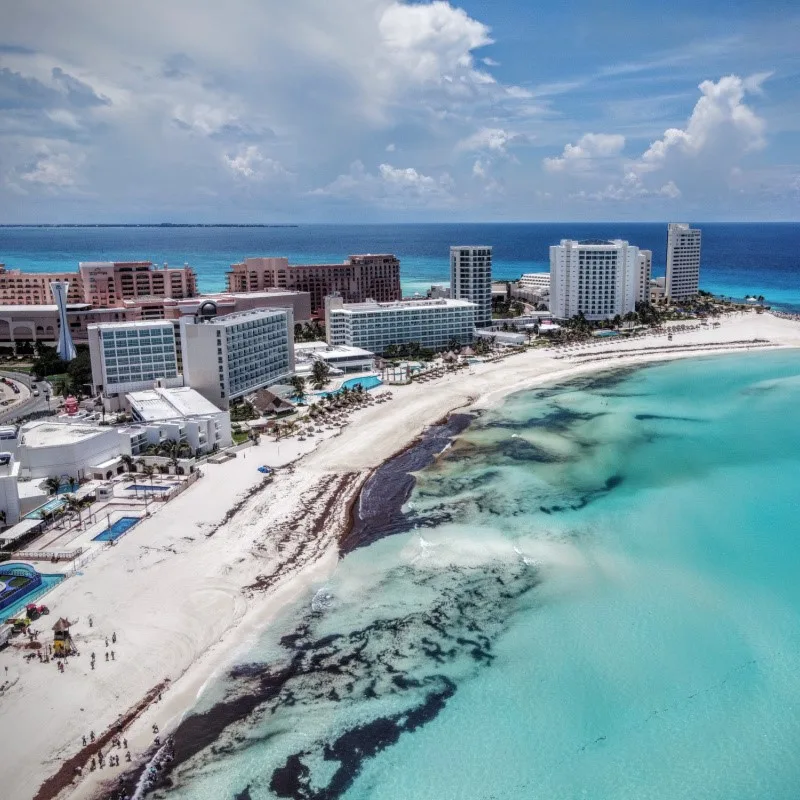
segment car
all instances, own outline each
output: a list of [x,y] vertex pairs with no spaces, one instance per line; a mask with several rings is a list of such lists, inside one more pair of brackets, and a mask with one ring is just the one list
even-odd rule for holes
[[38,397],[40,394],[40,392],[38,388],[35,388],[32,393],[33,395],[33,397]]

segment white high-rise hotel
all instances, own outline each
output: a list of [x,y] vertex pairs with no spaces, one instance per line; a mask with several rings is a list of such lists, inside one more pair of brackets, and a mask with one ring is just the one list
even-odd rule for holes
[[470,301],[476,305],[475,327],[491,326],[492,297],[491,293],[492,273],[492,246],[451,246],[450,251],[451,273],[451,284],[450,299]]
[[570,318],[582,312],[587,319],[608,319],[634,311],[637,301],[642,297],[642,287],[649,283],[649,274],[646,279],[642,273],[649,272],[650,262],[649,251],[643,251],[623,240],[594,240],[584,241],[562,240],[560,244],[550,247],[550,309],[554,316],[560,318]]
[[698,294],[699,286],[701,235],[700,229],[691,229],[687,223],[670,223],[668,229],[666,281],[666,296],[672,300],[681,300]]

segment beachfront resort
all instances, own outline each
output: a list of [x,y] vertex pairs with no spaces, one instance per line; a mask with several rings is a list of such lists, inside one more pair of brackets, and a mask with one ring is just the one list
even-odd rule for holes
[[[147,263],[80,266],[76,287],[52,295],[46,278],[0,313],[16,355],[5,360],[0,438],[0,502],[2,506],[0,585],[2,691],[7,715],[31,705],[24,726],[29,745],[9,754],[42,784],[52,778],[41,798],[99,787],[159,745],[162,732],[182,707],[180,698],[215,668],[215,648],[244,623],[260,624],[265,594],[290,590],[291,579],[330,565],[362,483],[371,470],[453,409],[485,405],[516,389],[611,365],[800,344],[798,322],[770,312],[763,303],[717,299],[699,291],[700,231],[671,226],[666,276],[652,278],[652,254],[624,241],[563,241],[550,249],[551,270],[507,282],[492,281],[490,245],[451,247],[451,287],[432,287],[429,297],[401,297],[395,256],[352,256],[344,263],[293,272],[285,259],[249,259],[232,267],[227,295],[198,296],[190,268],[160,270]],[[56,321],[26,329],[14,321],[48,307],[52,299]],[[69,724],[48,727],[42,714],[57,695]],[[85,357],[89,365],[85,383],[66,382],[71,364]],[[71,276],[59,274],[50,281],[69,285]],[[8,796],[24,797],[21,783]]]

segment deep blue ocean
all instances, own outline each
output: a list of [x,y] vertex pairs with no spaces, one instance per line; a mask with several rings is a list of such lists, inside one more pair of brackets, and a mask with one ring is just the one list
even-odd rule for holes
[[[26,270],[75,270],[79,261],[108,260],[147,260],[175,265],[189,263],[197,271],[201,292],[224,289],[227,266],[249,256],[285,256],[295,263],[340,262],[352,253],[391,252],[401,258],[403,291],[407,294],[425,290],[433,283],[449,281],[449,246],[455,244],[485,244],[494,246],[494,277],[511,280],[528,271],[549,270],[549,246],[565,238],[621,238],[653,251],[653,271],[656,276],[664,273],[667,223],[570,223],[506,224],[301,225],[296,227],[254,228],[218,227],[160,227],[0,228],[0,263]],[[776,307],[800,311],[800,223],[760,224],[692,223],[703,230],[701,288],[739,298],[751,293],[761,294]]]

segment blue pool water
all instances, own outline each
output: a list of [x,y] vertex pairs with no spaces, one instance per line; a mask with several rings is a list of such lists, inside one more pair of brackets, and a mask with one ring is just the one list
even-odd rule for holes
[[49,501],[39,508],[26,515],[25,519],[42,519],[45,513],[50,514],[65,507],[67,501],[62,497],[57,497]]
[[367,377],[349,379],[343,382],[341,388],[353,389],[360,384],[366,390],[370,390],[382,384],[381,379],[376,376],[365,376]]
[[108,528],[99,534],[93,537],[93,541],[113,541],[125,534],[129,530],[140,521],[140,517],[123,517],[116,521]]
[[[790,351],[681,361],[587,377],[565,385],[520,393],[478,419],[429,467],[419,472],[400,532],[346,555],[319,589],[285,610],[231,671],[211,683],[197,705],[203,725],[222,719],[222,733],[176,771],[166,797],[205,800],[227,797],[378,800],[797,800],[800,783],[800,539],[797,535],[797,487],[800,482],[800,352]],[[232,723],[240,698],[245,711]]]
[[144,491],[162,492],[171,490],[177,484],[163,485],[155,485],[129,484],[126,488],[127,490]]
[[361,384],[366,391],[373,389],[382,384],[381,379],[376,376],[367,376],[360,378],[352,378],[343,382],[339,389],[332,391],[324,391],[314,393],[318,396],[323,397],[327,397],[338,394],[346,387],[350,390],[354,389],[356,385]]
[[595,333],[594,336],[598,338],[605,338],[619,336],[618,332],[614,331],[606,330],[608,331],[600,331]]
[[20,598],[7,608],[0,611],[0,618],[3,620],[16,616],[25,609],[28,604],[37,600],[47,593],[66,577],[62,574],[41,574],[41,584],[34,588],[31,592]]

